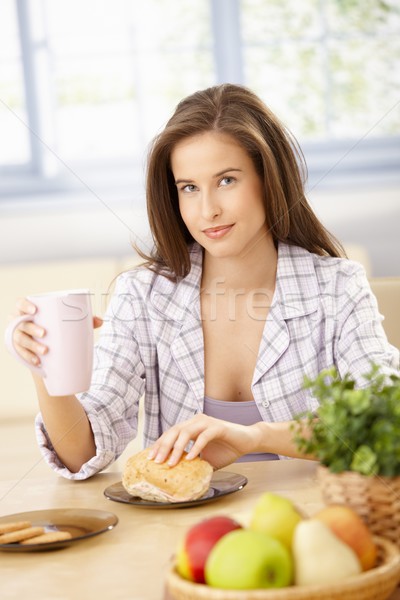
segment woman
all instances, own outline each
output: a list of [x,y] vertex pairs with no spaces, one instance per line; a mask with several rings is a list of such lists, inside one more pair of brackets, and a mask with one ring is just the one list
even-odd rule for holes
[[[244,87],[227,84],[198,92],[183,100],[151,148],[148,161],[147,184],[148,215],[154,239],[154,252],[142,266],[121,276],[108,309],[96,355],[91,389],[82,395],[59,399],[49,397],[40,378],[35,378],[41,411],[37,423],[39,442],[49,463],[64,476],[77,479],[87,478],[115,460],[137,432],[138,399],[145,394],[145,446],[151,446],[148,458],[175,464],[191,441],[188,460],[200,453],[218,469],[244,456],[248,460],[300,456],[292,441],[291,423],[294,416],[304,410],[318,408],[315,401],[303,387],[304,374],[314,378],[321,369],[335,364],[341,374],[350,373],[360,386],[372,360],[389,373],[399,368],[399,352],[388,344],[374,298],[362,267],[344,258],[343,249],[316,218],[305,197],[295,141],[259,98]],[[26,322],[15,335],[21,355],[37,364],[48,348],[31,337],[44,331]],[[20,313],[35,310],[26,300],[19,304]]]

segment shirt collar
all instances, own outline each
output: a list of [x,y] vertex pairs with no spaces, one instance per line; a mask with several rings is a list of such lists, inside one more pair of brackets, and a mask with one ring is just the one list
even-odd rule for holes
[[278,259],[276,285],[275,291],[271,308],[278,307],[284,320],[298,317],[312,313],[317,309],[320,292],[315,269],[315,255],[300,247],[280,242],[278,248]]
[[[291,319],[312,313],[317,309],[320,292],[315,269],[315,255],[300,247],[280,242],[278,246],[278,257],[276,286],[271,308],[279,311],[283,319]],[[190,249],[191,270],[186,277],[176,283],[162,276],[155,277],[151,293],[151,303],[157,310],[173,320],[182,320],[191,315],[200,320],[200,304],[199,300],[202,270],[203,250],[199,244],[193,243]]]
[[200,304],[199,300],[202,270],[203,251],[200,245],[195,243],[189,248],[191,268],[187,276],[177,282],[172,281],[163,276],[159,276],[155,277],[154,283],[151,291],[150,300],[154,308],[172,320],[182,320],[191,314],[196,318],[200,319]]

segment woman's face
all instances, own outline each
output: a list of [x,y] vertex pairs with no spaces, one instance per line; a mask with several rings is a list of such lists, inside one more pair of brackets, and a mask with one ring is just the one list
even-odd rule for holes
[[267,242],[271,235],[268,230],[264,205],[262,183],[250,157],[231,135],[210,131],[184,139],[175,146],[171,154],[171,166],[177,188],[181,215],[186,226],[193,238],[211,255],[216,257],[243,256],[262,242]]

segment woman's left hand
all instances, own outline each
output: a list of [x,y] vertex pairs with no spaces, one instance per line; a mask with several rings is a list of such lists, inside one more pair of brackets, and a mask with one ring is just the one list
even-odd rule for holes
[[149,450],[149,459],[153,459],[157,462],[164,462],[168,457],[168,464],[173,467],[179,460],[190,441],[194,442],[186,458],[190,460],[201,454],[202,459],[207,460],[216,470],[230,464],[243,455],[256,450],[256,441],[257,435],[252,426],[238,425],[201,414],[199,414],[189,420],[175,425],[163,434]]

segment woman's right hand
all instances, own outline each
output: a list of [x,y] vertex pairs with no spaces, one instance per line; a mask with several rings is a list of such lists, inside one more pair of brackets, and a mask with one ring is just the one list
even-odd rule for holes
[[[38,341],[44,337],[46,332],[42,326],[31,321],[24,321],[18,325],[13,334],[13,342],[16,352],[26,361],[36,366],[40,366],[40,357],[44,355],[48,351],[48,347]],[[37,309],[35,305],[25,298],[19,298],[16,304],[16,313],[12,318],[26,314],[34,316]]]
[[[48,352],[48,347],[40,341],[46,336],[46,330],[41,326],[32,321],[23,321],[15,330],[13,336],[13,341],[15,349],[20,356],[26,361],[36,366],[40,366],[41,362],[40,357]],[[26,314],[34,316],[36,312],[37,308],[32,302],[25,298],[19,298],[16,304],[16,313],[12,318]],[[93,328],[98,328],[103,324],[103,320],[99,317],[93,316]]]

